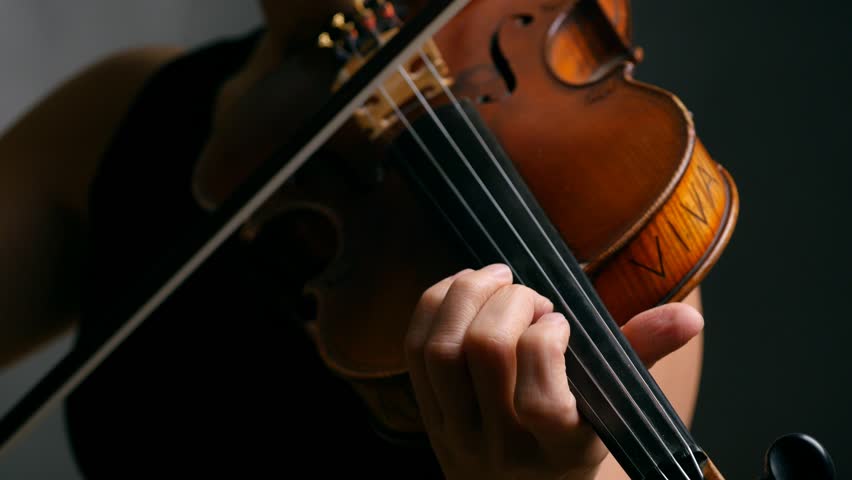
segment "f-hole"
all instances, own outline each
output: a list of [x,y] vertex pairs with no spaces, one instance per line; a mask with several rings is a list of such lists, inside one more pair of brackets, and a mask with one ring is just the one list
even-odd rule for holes
[[[517,79],[507,59],[501,50],[499,37],[500,27],[492,34],[490,47],[490,51],[493,63],[503,79],[506,85],[507,91],[513,93],[517,86]],[[512,20],[516,22],[520,27],[525,27],[531,24],[534,20],[533,15],[523,14],[512,16]],[[485,103],[491,100],[490,97],[482,99]]]

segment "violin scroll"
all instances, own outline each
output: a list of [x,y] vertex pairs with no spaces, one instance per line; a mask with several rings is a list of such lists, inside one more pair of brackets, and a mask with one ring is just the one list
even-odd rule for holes
[[799,480],[803,479],[816,480],[833,480],[835,476],[835,469],[833,461],[826,449],[814,439],[807,435],[798,433],[786,435],[776,440],[768,450],[765,457],[765,473],[761,480]]
[[[813,438],[805,434],[797,433],[782,436],[775,441],[765,454],[764,467],[764,473],[759,480],[833,480],[837,477],[833,461],[827,450]],[[705,480],[725,480],[714,464],[708,459],[703,468],[703,476]]]

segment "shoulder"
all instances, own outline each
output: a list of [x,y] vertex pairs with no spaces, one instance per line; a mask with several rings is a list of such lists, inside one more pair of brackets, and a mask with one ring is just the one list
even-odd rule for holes
[[184,50],[170,46],[151,46],[117,52],[101,59],[72,75],[52,90],[14,123],[0,138],[0,174],[0,178],[12,179],[20,185],[47,194],[65,207],[85,216],[87,192],[99,159],[120,121],[148,78],[165,64],[180,56]]

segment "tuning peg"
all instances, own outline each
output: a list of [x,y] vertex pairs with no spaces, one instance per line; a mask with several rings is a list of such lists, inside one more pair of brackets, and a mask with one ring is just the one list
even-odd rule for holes
[[331,39],[341,38],[344,44],[349,50],[348,54],[356,53],[358,48],[358,41],[359,33],[354,22],[347,20],[346,16],[343,12],[339,12],[334,14],[331,21],[331,25],[336,33],[330,35]]
[[338,11],[332,18],[331,25],[337,29],[342,30],[346,24],[346,18],[344,14]]
[[336,13],[332,18],[331,24],[333,28],[352,36],[357,36],[357,29],[355,24],[353,21],[347,20],[345,13]]
[[332,23],[334,27],[344,34],[344,37],[352,37],[352,39],[357,38],[358,34],[358,29],[356,28],[356,24],[352,21],[346,21],[342,14],[338,14],[339,18],[336,14]]
[[378,28],[379,28],[376,16],[372,9],[367,8],[361,12],[360,21],[361,25],[369,32],[374,36],[378,35]]
[[334,48],[334,42],[331,37],[331,36],[328,32],[324,32],[319,35],[318,40],[318,46],[321,48]]
[[339,31],[323,32],[317,37],[317,44],[319,48],[326,49],[333,49],[338,59],[345,62],[352,56],[353,52],[349,51],[346,46],[352,43],[348,41],[344,42],[341,37],[344,37],[344,32],[337,30]]
[[835,469],[831,456],[816,440],[809,436],[802,434],[790,434],[777,439],[767,452],[765,458],[765,475],[762,480],[835,480]]
[[402,23],[397,14],[394,4],[388,1],[380,0],[377,1],[376,10],[387,25],[388,28],[393,28],[401,26]]

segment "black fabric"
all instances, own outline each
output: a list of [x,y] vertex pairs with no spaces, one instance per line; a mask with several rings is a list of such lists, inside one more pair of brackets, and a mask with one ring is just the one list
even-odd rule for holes
[[[249,479],[257,476],[326,478],[364,475],[376,478],[435,478],[439,471],[430,450],[391,446],[374,433],[358,396],[325,369],[302,327],[275,310],[276,302],[266,278],[252,266],[249,253],[234,240],[228,242],[69,397],[65,409],[71,445],[80,469],[88,480],[186,475],[227,474]],[[91,265],[79,342],[85,342],[111,326],[90,320],[163,253],[175,236],[204,215],[190,194],[191,171],[209,132],[213,101],[222,83],[243,65],[259,35],[255,34],[217,42],[170,63],[151,77],[130,110],[103,159],[91,193]]]

